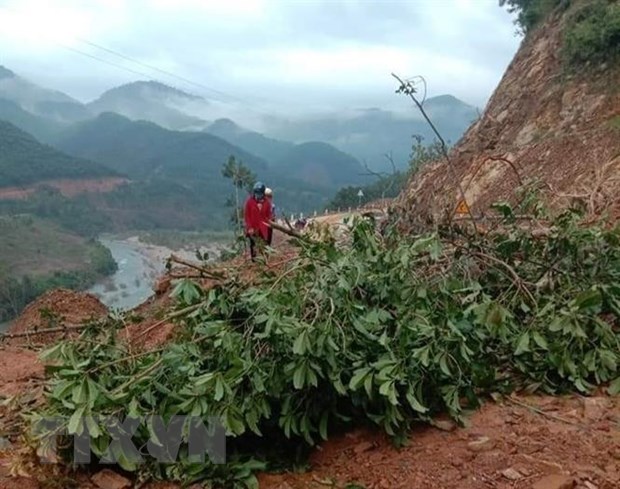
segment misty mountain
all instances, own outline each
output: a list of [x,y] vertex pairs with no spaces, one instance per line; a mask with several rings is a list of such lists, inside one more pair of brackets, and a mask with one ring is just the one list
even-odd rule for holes
[[56,133],[63,129],[67,124],[49,118],[35,115],[25,110],[18,104],[8,99],[0,98],[0,119],[7,121],[22,130],[32,135],[40,141],[45,142],[49,142]]
[[267,167],[266,162],[218,137],[202,132],[175,131],[169,130],[147,121],[133,121],[123,116],[113,113],[103,113],[94,119],[75,124],[62,132],[56,140],[55,145],[68,153],[103,163],[134,178],[144,179],[156,175],[164,175],[174,178],[220,178],[221,165],[232,155],[240,159],[255,172],[265,171]]
[[0,97],[15,103],[25,110],[33,114],[63,122],[73,122],[85,119],[91,116],[89,109],[80,102],[61,92],[41,87],[17,75],[5,67],[0,66]]
[[230,142],[267,160],[272,168],[292,178],[306,182],[313,185],[329,188],[338,188],[343,185],[350,185],[365,180],[359,175],[365,171],[360,162],[353,157],[326,143],[316,141],[297,144],[268,137],[257,132],[245,129],[229,119],[218,119],[207,128],[208,132],[217,135]]
[[[352,114],[336,114],[313,119],[280,121],[272,120],[268,134],[274,137],[292,141],[300,141],[315,140],[327,142],[365,162],[372,168],[389,168],[389,163],[384,154],[391,153],[398,168],[406,167],[412,147],[412,135],[417,134],[423,136],[425,141],[429,143],[434,140],[434,134],[417,110],[412,108],[410,115],[403,115],[375,108],[356,111]],[[424,104],[425,109],[445,140],[451,144],[456,143],[468,127],[477,117],[477,109],[450,95],[444,95],[426,100]]]
[[267,137],[260,133],[243,128],[229,119],[218,119],[208,126],[206,131],[224,139],[270,162],[276,162],[283,158],[295,145],[290,142]]
[[[216,136],[202,132],[172,131],[147,121],[133,121],[117,114],[103,113],[95,119],[76,124],[62,132],[54,144],[68,153],[97,161],[130,176],[134,180],[133,186],[140,189],[140,199],[156,200],[152,192],[152,188],[169,189],[164,193],[171,198],[170,189],[183,189],[177,199],[185,201],[191,197],[201,204],[194,212],[202,212],[208,208],[211,221],[215,212],[220,222],[227,220],[228,212],[224,205],[232,190],[231,182],[222,177],[221,168],[231,154],[239,159],[255,173],[258,178],[274,188],[279,208],[292,212],[307,211],[312,209],[321,210],[333,192],[333,188],[328,189],[298,179],[293,171],[284,171],[280,168],[271,169],[264,160]],[[118,199],[128,198],[129,193],[119,193]]]
[[104,93],[96,100],[88,104],[89,109],[96,114],[100,114],[104,112],[115,112],[133,120],[143,120],[153,122],[163,127],[174,130],[201,129],[207,124],[204,120],[191,114],[194,111],[208,106],[208,102],[202,97],[196,96],[155,81],[138,81],[110,89]]
[[117,173],[106,167],[88,160],[67,155],[58,150],[39,142],[32,136],[8,122],[0,120],[0,187],[20,186],[39,182],[51,179],[67,178],[72,179],[95,178],[109,176],[119,176]]
[[275,163],[276,168],[289,173],[306,182],[320,186],[336,188],[345,185],[355,184],[365,180],[362,174],[365,170],[358,160],[351,156],[326,143],[318,142],[308,142],[293,146],[282,158]]

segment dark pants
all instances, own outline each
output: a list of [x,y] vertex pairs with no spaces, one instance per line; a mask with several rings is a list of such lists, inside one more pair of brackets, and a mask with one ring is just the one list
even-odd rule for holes
[[250,252],[251,260],[254,261],[256,257],[256,249],[257,247],[261,247],[265,241],[259,236],[248,236],[249,241],[250,245]]

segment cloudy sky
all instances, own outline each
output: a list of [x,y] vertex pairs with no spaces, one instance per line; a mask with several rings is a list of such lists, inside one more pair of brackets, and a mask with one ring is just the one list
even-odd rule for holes
[[[110,87],[139,79],[155,79],[205,97],[245,105],[249,110],[294,113],[374,107],[397,110],[404,103],[395,93],[391,71],[406,77],[422,74],[428,80],[429,96],[450,93],[480,108],[484,105],[519,45],[511,16],[493,0],[242,0],[0,0],[0,64],[42,85],[61,90],[83,101],[90,101]],[[174,77],[148,67],[153,67],[180,77]]]

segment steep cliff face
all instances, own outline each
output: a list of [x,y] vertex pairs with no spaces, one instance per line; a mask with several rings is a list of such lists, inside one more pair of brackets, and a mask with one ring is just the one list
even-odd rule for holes
[[473,212],[479,215],[487,212],[490,204],[502,200],[513,200],[519,183],[538,179],[549,202],[558,203],[565,197],[582,197],[593,208],[601,201],[615,201],[616,210],[620,209],[620,67],[611,63],[587,65],[580,70],[568,73],[563,64],[561,50],[563,31],[574,9],[565,12],[552,14],[548,21],[525,39],[490,100],[481,118],[472,125],[450,154],[455,172],[450,172],[445,161],[428,166],[414,176],[398,201],[407,219],[412,222],[435,221],[454,212],[460,199],[457,179],[465,191],[466,199]]

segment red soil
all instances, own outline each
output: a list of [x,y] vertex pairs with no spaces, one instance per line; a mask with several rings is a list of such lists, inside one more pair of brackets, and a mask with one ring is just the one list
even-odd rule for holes
[[43,181],[32,185],[21,187],[10,187],[0,188],[0,200],[9,200],[24,199],[35,192],[39,187],[44,186],[52,187],[58,190],[66,197],[73,197],[80,194],[90,192],[108,192],[113,190],[119,186],[128,182],[128,179],[115,177],[116,178],[84,179],[79,180],[69,179],[59,179]]

